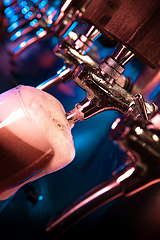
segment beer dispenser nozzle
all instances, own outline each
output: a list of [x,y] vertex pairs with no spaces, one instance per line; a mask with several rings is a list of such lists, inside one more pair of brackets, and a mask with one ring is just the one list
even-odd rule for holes
[[[84,100],[76,105],[74,109],[67,113],[67,120],[75,122],[85,120],[103,111],[108,110],[114,110],[121,114],[132,112],[134,116],[138,118],[148,120],[150,116],[157,108],[155,104],[144,101],[142,94],[137,94],[134,96],[129,92],[127,88],[120,86],[118,80],[124,71],[125,70],[125,66],[135,55],[123,45],[119,44],[111,56],[107,56],[100,64],[98,68],[94,68],[89,66],[85,64],[80,64],[74,72],[73,77],[75,82],[86,92],[86,96]],[[124,80],[127,81],[127,78]]]

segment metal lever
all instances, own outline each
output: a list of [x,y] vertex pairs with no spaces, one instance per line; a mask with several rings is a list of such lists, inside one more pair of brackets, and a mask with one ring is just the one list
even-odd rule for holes
[[[63,58],[66,63],[68,67],[73,66],[77,66],[82,63],[85,63],[90,66],[94,67],[98,67],[98,63],[89,56],[86,53],[93,47],[94,41],[102,34],[93,26],[88,25],[83,35],[81,35],[74,41],[69,36],[62,40],[61,41],[54,49],[54,53],[59,57]],[[119,82],[118,82],[123,88],[127,87],[127,90],[130,90],[131,84],[131,79],[129,78],[125,78],[124,76],[120,76],[119,78]],[[57,77],[56,75],[54,80],[54,77],[48,80],[41,84],[40,85],[43,89],[43,84],[45,87],[47,82],[47,87],[52,86],[52,82],[56,83],[57,81]],[[43,91],[46,88],[44,87]]]
[[101,184],[88,192],[82,196],[74,202],[63,211],[59,214],[51,219],[48,223],[46,230],[49,233],[55,238],[71,227],[86,216],[105,204],[122,195],[129,196],[155,183],[160,181],[160,154],[159,150],[160,146],[160,131],[153,124],[142,121],[136,119],[131,115],[126,115],[121,118],[119,118],[112,124],[111,139],[115,141],[122,149],[129,153],[130,159],[122,166],[118,170],[113,173],[113,177],[112,179]]
[[74,48],[78,51],[83,55],[90,50],[93,46],[94,41],[101,36],[101,32],[94,26],[92,25],[93,26],[89,26],[89,28],[87,28],[85,33],[79,36],[79,38],[75,41],[74,46]]
[[144,120],[148,120],[148,117],[146,108],[144,100],[142,95],[141,94],[137,94],[134,96],[134,100],[137,106],[137,107],[142,119]]
[[[70,66],[77,66],[82,63],[85,63],[90,66],[94,67],[98,67],[98,63],[89,56],[86,53],[93,47],[94,41],[102,34],[93,26],[89,25],[83,35],[81,35],[77,38],[75,42],[68,36],[66,39],[61,40],[61,41],[54,49],[54,53],[59,57],[63,58],[66,63]],[[127,89],[129,92],[131,88],[131,79],[129,78],[125,78],[124,76],[120,76],[118,82],[122,87]],[[52,87],[52,81],[53,81],[56,82],[56,80],[54,81],[53,78],[51,80],[47,80],[48,87],[50,85],[49,81],[50,82]],[[45,80],[44,85],[45,87],[46,82]],[[85,105],[87,104],[89,103],[85,103]],[[56,76],[55,79],[57,78]]]

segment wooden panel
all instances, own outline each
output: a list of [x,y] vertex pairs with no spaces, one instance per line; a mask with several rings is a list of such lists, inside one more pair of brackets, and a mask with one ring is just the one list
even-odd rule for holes
[[156,67],[159,59],[160,53],[160,0],[126,0],[109,22],[105,27],[106,33],[110,34],[113,38],[127,46],[131,50],[145,63],[152,67]]
[[89,23],[97,27],[103,34],[107,35],[105,31],[104,30],[105,25],[107,24],[114,14],[119,8],[124,1],[125,0],[92,0],[86,9],[87,10],[83,13],[82,18]]

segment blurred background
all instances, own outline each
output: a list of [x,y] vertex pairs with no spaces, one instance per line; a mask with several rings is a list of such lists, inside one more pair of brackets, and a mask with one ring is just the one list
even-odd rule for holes
[[[50,238],[45,231],[48,220],[61,211],[75,200],[88,191],[99,184],[111,178],[113,173],[126,159],[126,154],[119,149],[109,139],[110,128],[113,122],[119,115],[113,111],[107,111],[83,122],[76,123],[72,131],[76,152],[75,160],[63,169],[28,184],[23,187],[12,197],[4,201],[0,201],[0,238],[4,240],[14,239],[21,240],[42,240]],[[160,184],[158,183],[130,197],[122,197],[102,207],[84,219],[58,238],[59,239],[90,239],[94,238],[103,239],[134,239],[138,240],[145,239],[160,239]],[[59,69],[64,65],[64,61],[56,56],[53,51],[59,40],[56,36],[50,37],[31,46],[18,56],[13,55],[13,50],[18,44],[9,40],[10,36],[7,30],[8,25],[7,20],[4,15],[4,7],[1,0],[0,13],[0,93],[4,92],[20,84],[32,86],[36,87],[37,85],[56,74]],[[65,84],[62,83],[55,87],[51,88],[48,92],[57,98],[63,105],[67,112],[74,108],[75,104],[81,101],[85,96],[85,92],[81,89],[72,81]],[[139,81],[140,75],[146,71],[152,71],[135,57],[126,67],[125,75],[131,77],[133,82]],[[104,38],[100,36],[100,39],[96,40],[95,45],[90,54],[94,53],[99,61],[107,55],[112,53],[115,45],[110,46],[106,43]],[[147,100],[152,101],[159,105],[160,101],[160,84],[157,83],[156,87],[150,92],[146,94]]]

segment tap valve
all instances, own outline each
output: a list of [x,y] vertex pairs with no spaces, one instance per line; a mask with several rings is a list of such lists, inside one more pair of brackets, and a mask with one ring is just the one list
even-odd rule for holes
[[144,101],[142,95],[138,95],[134,96],[121,86],[119,85],[118,80],[124,70],[124,65],[134,57],[134,54],[124,46],[118,45],[118,47],[111,56],[107,56],[104,61],[100,64],[98,68],[91,67],[84,64],[80,65],[74,72],[73,76],[74,80],[80,87],[86,91],[86,98],[80,103],[76,104],[75,108],[67,114],[68,120],[75,122],[87,119],[103,111],[108,110],[114,110],[122,114],[129,112],[133,112],[131,113],[138,118],[149,120],[150,116],[157,108],[155,104]]
[[107,79],[109,75],[110,77],[110,83],[112,83],[118,79],[125,70],[124,66],[134,57],[134,53],[133,53],[129,50],[123,45],[118,44],[117,48],[115,50],[111,56],[107,56],[101,63],[99,66],[101,73],[103,77],[107,77]]

